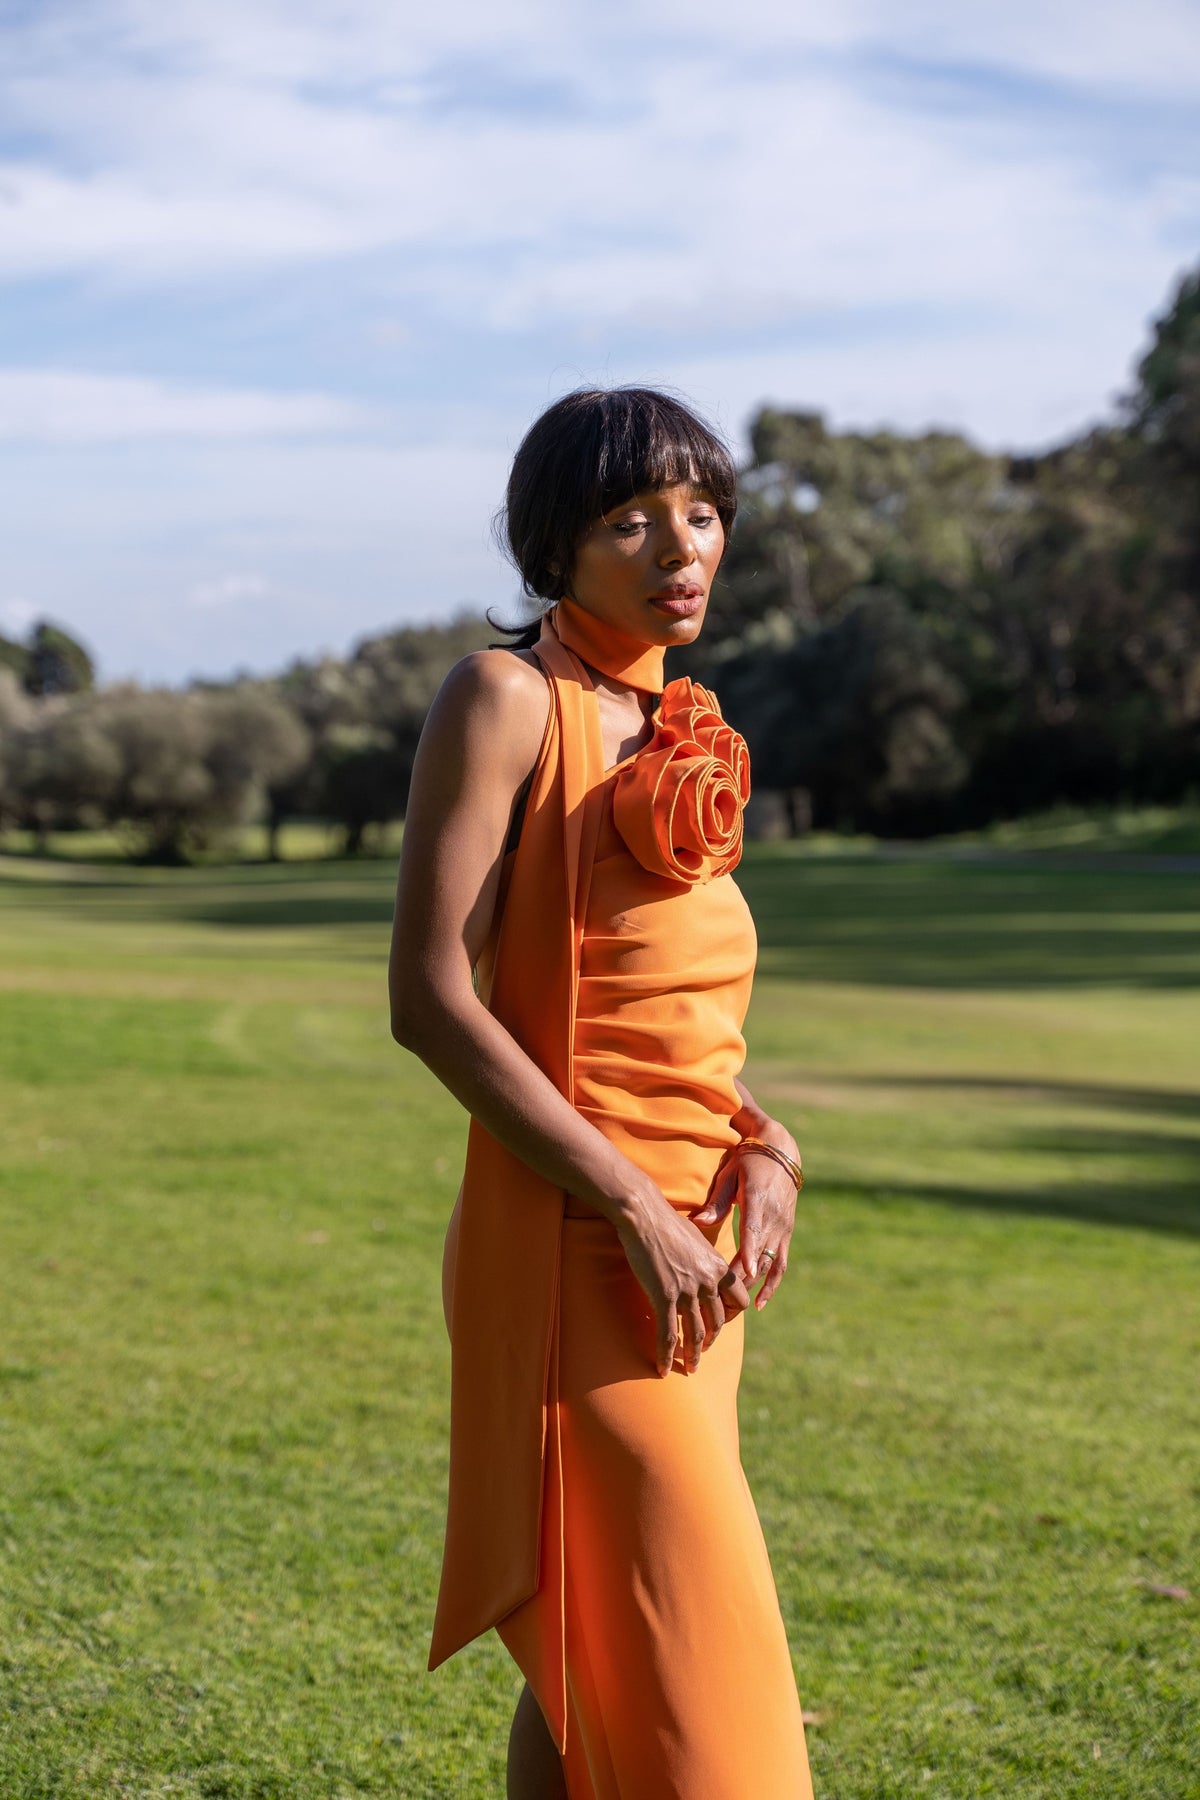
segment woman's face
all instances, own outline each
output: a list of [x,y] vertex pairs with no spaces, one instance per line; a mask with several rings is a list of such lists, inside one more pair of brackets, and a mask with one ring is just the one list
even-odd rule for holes
[[595,521],[579,544],[571,577],[570,595],[579,605],[603,621],[646,643],[666,646],[689,643],[699,636],[710,590],[725,547],[724,529],[715,508],[705,492],[686,483],[640,494]]

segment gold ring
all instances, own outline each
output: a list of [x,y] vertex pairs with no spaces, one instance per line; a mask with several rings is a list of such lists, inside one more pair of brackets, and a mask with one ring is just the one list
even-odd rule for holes
[[763,1258],[773,1262],[777,1259],[776,1253],[769,1250],[763,1250],[759,1255]]

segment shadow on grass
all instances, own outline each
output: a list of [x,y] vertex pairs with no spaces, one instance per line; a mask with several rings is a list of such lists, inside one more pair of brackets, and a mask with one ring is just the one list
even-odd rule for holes
[[[897,987],[998,989],[1096,985],[1160,989],[1200,987],[1200,881],[1194,875],[1127,869],[1116,871],[1045,869],[1006,865],[1002,857],[981,865],[857,858],[804,859],[755,845],[736,875],[754,914],[760,940],[760,974],[786,979]],[[324,926],[390,924],[396,865],[385,859],[372,863],[248,865],[218,869],[113,871],[85,868],[0,881],[0,896],[20,903],[36,895],[38,906],[78,916],[138,912],[165,920],[244,930],[311,929]]]
[[[758,851],[737,873],[759,930],[763,972],[794,979],[846,981],[867,985],[986,988],[1113,984],[1158,987],[1200,985],[1200,881],[1150,872],[1045,871],[991,864],[985,867],[852,859],[814,864]],[[171,908],[194,922],[243,928],[304,928],[328,924],[391,923],[395,869],[386,863],[369,868],[342,865],[315,879],[267,879],[206,891],[199,885],[171,895]]]
[[1086,985],[1174,988],[1200,986],[1200,884],[1195,875],[1145,871],[1047,870],[1013,866],[837,859],[819,863],[757,854],[746,860],[737,876],[757,921],[762,971],[775,977],[871,985],[985,989]]
[[150,918],[162,921],[241,929],[282,930],[365,923],[390,926],[394,906],[395,862],[381,861],[375,864],[345,863],[317,866],[266,864],[207,870],[200,869],[113,871],[88,865],[64,875],[57,868],[49,878],[0,880],[0,899],[22,904],[34,899],[40,909],[81,917]]
[[834,1180],[820,1183],[823,1195],[875,1198],[880,1201],[908,1200],[993,1213],[1068,1220],[1078,1223],[1109,1225],[1200,1238],[1200,1193],[1196,1179],[1128,1185],[1111,1184],[1088,1188],[1064,1184],[1047,1184],[1032,1189],[997,1189],[933,1182],[887,1182],[878,1184]]
[[[1167,1114],[1200,1122],[1200,1091],[1135,1087],[1048,1080],[1040,1077],[1024,1080],[982,1075],[913,1075],[889,1072],[884,1078],[839,1071],[835,1079],[838,1087],[886,1088],[955,1091],[992,1097],[1043,1099],[1060,1105],[1089,1107],[1101,1110]],[[1192,1143],[1200,1154],[1200,1137],[1183,1141]]]
[[385,893],[326,892],[308,895],[274,895],[268,900],[232,900],[187,908],[183,913],[189,922],[236,928],[279,928],[306,929],[327,925],[374,924],[390,926],[393,917],[394,897],[390,883]]
[[[1200,1128],[1200,1093],[1059,1082],[1010,1082],[979,1077],[888,1076],[882,1086],[917,1091],[968,1091],[982,1099],[990,1097],[1042,1101],[1052,1105],[1094,1108],[1103,1116],[1095,1124],[1047,1122],[1014,1126],[997,1113],[998,1134],[982,1123],[974,1135],[975,1147],[1001,1145],[1005,1150],[1093,1163],[1092,1172],[1073,1172],[1061,1181],[1020,1183],[1008,1188],[962,1182],[886,1180],[876,1189],[880,1198],[901,1197],[981,1210],[1131,1227],[1200,1237],[1200,1130],[1190,1134],[1178,1126],[1194,1121]],[[820,1184],[826,1193],[871,1191],[872,1184],[835,1181]],[[878,1086],[865,1077],[839,1076],[839,1086]],[[1121,1172],[1095,1177],[1107,1157],[1121,1162]],[[1129,1178],[1128,1163],[1142,1159],[1136,1178]]]

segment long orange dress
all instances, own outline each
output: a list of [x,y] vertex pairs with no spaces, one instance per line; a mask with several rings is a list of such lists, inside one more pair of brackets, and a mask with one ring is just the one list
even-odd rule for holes
[[[451,1521],[432,1662],[443,1660],[481,1619],[495,1626],[529,1682],[563,1754],[570,1800],[812,1800],[800,1709],[767,1553],[740,1461],[736,1404],[745,1321],[729,1321],[693,1375],[655,1373],[653,1314],[610,1225],[571,1197],[560,1195],[546,1344],[534,1333],[518,1354],[541,1379],[539,1456],[527,1434],[522,1461],[537,1463],[536,1566],[528,1565],[528,1474],[520,1459],[506,1479],[502,1443],[491,1448],[491,1490],[463,1495],[467,1462],[514,1399],[502,1345],[492,1364],[491,1393],[452,1443]],[[718,1160],[731,1142],[756,946],[751,914],[730,874],[680,880],[669,832],[663,838],[669,871],[640,834],[649,798],[663,812],[662,744],[674,720],[714,719],[705,690],[672,683],[660,705],[655,739],[605,772],[594,691],[585,666],[544,626],[542,650],[554,697],[520,845],[505,861],[495,927],[480,963],[480,997],[495,1009],[509,909],[533,903],[516,885],[531,821],[546,822],[545,796],[558,794],[567,831],[579,825],[568,1065],[558,1081],[580,1112],[655,1180],[672,1205],[689,1212],[702,1205]],[[464,1296],[508,1285],[492,1262],[469,1287],[466,1209],[448,1237],[448,1284],[454,1354],[481,1326]],[[488,1138],[478,1170],[504,1184],[513,1174]],[[582,790],[571,805],[571,736],[586,739]],[[728,1260],[735,1249],[730,1221],[708,1234]],[[549,1242],[548,1205],[526,1219]],[[454,1469],[456,1448],[461,1469],[456,1540]],[[566,792],[555,789],[556,763],[566,765]],[[543,880],[542,932],[552,898]],[[479,1568],[488,1594],[478,1611]],[[477,1235],[472,1260],[489,1252]],[[518,1454],[524,1428],[510,1430]]]

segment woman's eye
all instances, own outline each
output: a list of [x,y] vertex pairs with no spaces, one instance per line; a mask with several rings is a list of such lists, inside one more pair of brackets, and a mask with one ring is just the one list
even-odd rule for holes
[[697,515],[692,518],[690,522],[695,526],[702,528],[710,526],[716,522],[716,514],[707,514],[705,515]]
[[614,523],[613,528],[616,533],[623,536],[630,536],[645,528],[645,521],[622,521]]

